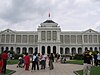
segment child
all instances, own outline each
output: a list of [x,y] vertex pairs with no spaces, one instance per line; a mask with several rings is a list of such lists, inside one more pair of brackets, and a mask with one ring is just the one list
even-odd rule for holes
[[3,61],[0,55],[0,75],[2,74],[2,73]]
[[22,68],[24,67],[24,61],[22,57],[19,57],[19,60],[17,68],[19,67]]

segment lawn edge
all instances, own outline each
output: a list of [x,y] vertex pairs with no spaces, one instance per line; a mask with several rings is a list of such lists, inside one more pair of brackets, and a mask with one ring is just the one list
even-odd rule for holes
[[6,75],[11,75],[17,71],[11,70],[13,72],[11,72]]
[[77,73],[78,72],[76,71],[73,72],[77,75],[81,75]]

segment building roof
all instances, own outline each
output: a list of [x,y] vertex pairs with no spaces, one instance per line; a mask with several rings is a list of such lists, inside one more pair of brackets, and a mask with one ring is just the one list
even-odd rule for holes
[[42,23],[55,23],[55,22],[51,20],[47,20]]

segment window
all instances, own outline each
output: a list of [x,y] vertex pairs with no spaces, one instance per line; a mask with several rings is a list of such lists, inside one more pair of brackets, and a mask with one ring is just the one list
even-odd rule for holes
[[71,35],[71,43],[76,43],[76,35]]
[[21,43],[21,35],[16,35],[16,43]]
[[34,35],[29,35],[29,43],[33,43],[34,41]]
[[11,37],[11,43],[14,43],[15,35],[12,34]]
[[77,35],[77,43],[80,44],[82,43],[82,35]]
[[1,42],[4,43],[5,41],[5,34],[2,34],[1,37]]
[[23,35],[22,42],[23,43],[27,43],[27,35]]
[[86,35],[84,35],[84,43],[88,43],[88,36]]
[[57,40],[57,31],[53,31],[52,34],[52,38],[53,40]]
[[47,40],[51,40],[51,31],[47,31]]
[[42,31],[41,34],[41,40],[45,40],[45,31]]
[[69,35],[65,35],[65,43],[68,44],[70,43],[70,36]]

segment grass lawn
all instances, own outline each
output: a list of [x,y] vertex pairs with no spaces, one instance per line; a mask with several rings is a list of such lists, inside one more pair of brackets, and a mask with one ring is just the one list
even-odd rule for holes
[[6,75],[11,73],[15,71],[9,70],[8,71],[7,69],[6,74],[2,74],[2,75]]
[[18,60],[8,60],[7,63],[9,65],[17,64],[18,62]]
[[[90,75],[100,75],[100,67],[92,67],[91,70]],[[83,70],[80,70],[75,72],[79,73],[77,74],[83,75]]]
[[69,60],[65,62],[72,64],[76,64],[83,65],[83,60]]

